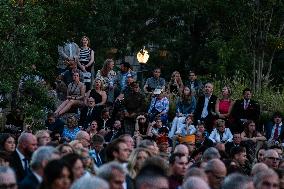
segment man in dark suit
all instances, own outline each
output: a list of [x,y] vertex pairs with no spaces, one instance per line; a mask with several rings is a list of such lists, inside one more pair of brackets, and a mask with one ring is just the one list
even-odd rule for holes
[[79,123],[84,129],[87,129],[89,124],[94,120],[98,120],[100,116],[100,112],[99,111],[96,107],[95,101],[94,98],[90,97],[89,97],[87,101],[87,106],[83,108],[82,109],[80,114],[80,118]]
[[282,122],[282,117],[283,117],[281,113],[279,112],[275,112],[273,115],[273,122],[269,122],[265,127],[266,135],[266,139],[269,141],[280,141],[282,144],[282,140],[284,139],[284,126]]
[[47,120],[45,122],[45,126],[48,130],[52,132],[56,132],[60,133],[61,136],[64,128],[65,122],[58,118],[57,119],[54,113],[49,113],[47,116]]
[[203,146],[206,148],[213,147],[214,145],[212,140],[210,140],[207,136],[206,138],[206,134],[199,131],[198,130],[195,134],[195,142],[196,148],[199,148]]
[[198,120],[200,121],[204,121],[207,131],[209,132],[211,131],[213,126],[214,116],[213,114],[215,110],[215,106],[217,98],[216,96],[212,94],[213,92],[213,84],[211,83],[206,83],[204,89],[204,95],[200,97],[199,97],[198,101],[194,115],[196,124],[197,124]]
[[44,169],[47,163],[52,160],[54,159],[58,159],[60,158],[59,153],[60,152],[53,147],[49,146],[42,146],[35,151],[32,156],[30,166],[31,166],[31,170],[28,174],[19,184],[19,189],[37,189],[41,182],[42,182],[42,178],[44,173]]
[[259,131],[262,131],[262,129],[259,125],[260,109],[259,103],[251,99],[252,97],[252,92],[249,88],[245,88],[243,91],[243,99],[237,100],[234,105],[232,109],[233,127],[232,129],[234,133],[235,131],[239,132],[242,132],[244,128],[243,129],[243,124],[248,120],[253,120],[256,124],[257,127],[255,128]]
[[101,153],[104,147],[105,146],[103,146],[105,142],[104,137],[98,134],[97,134],[92,137],[92,143],[91,148],[92,148],[89,153],[90,153],[90,155],[93,159],[96,166],[99,167],[104,163],[104,160],[102,155],[101,157]]
[[121,123],[121,121],[117,120],[116,120],[113,125],[111,129],[109,130],[108,131],[105,136],[105,140],[108,142],[110,142],[114,140],[115,139],[119,138],[119,135],[120,137],[123,133],[124,135],[123,129]]
[[225,150],[227,154],[230,154],[231,149],[234,147],[242,146],[241,141],[241,134],[236,132],[236,133],[233,134],[233,141],[231,142],[227,142],[225,145]]
[[17,181],[18,183],[22,181],[24,177],[28,174],[30,170],[29,167],[29,162],[32,154],[37,148],[37,140],[35,136],[33,134],[29,133],[22,133],[19,138],[16,150],[12,153],[10,162],[10,166],[15,170],[16,174]]
[[114,119],[111,119],[110,113],[108,109],[103,109],[101,113],[101,117],[99,118],[97,122],[98,124],[98,129],[96,130],[100,131],[101,129],[106,130],[112,128],[113,120]]

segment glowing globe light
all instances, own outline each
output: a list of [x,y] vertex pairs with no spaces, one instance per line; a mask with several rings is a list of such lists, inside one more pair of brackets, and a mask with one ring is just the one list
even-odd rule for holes
[[142,64],[146,64],[149,58],[149,56],[148,52],[145,48],[144,46],[144,48],[140,50],[137,54],[137,58],[138,62]]

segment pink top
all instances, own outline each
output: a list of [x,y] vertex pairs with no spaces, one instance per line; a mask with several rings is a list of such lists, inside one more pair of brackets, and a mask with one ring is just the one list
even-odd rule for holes
[[220,114],[227,114],[229,110],[229,108],[231,104],[231,100],[223,99],[222,98],[219,102],[219,110]]

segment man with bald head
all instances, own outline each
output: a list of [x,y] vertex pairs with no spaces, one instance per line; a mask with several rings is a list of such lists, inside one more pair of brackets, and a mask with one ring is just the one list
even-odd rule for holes
[[29,133],[22,133],[18,139],[18,143],[15,152],[12,153],[10,162],[10,166],[15,170],[16,174],[17,181],[18,183],[23,180],[24,177],[28,174],[30,170],[29,167],[29,162],[31,157],[33,153],[37,148],[37,140],[35,136],[33,134]]
[[77,140],[81,142],[84,148],[85,148],[89,149],[90,145],[90,139],[91,141],[90,136],[86,131],[82,131],[82,130],[78,132],[75,138]]
[[272,149],[268,149],[270,150],[266,150],[264,154],[264,159],[263,163],[264,163],[270,168],[277,169],[279,165],[280,161],[280,159],[279,155],[276,150]]
[[207,175],[208,179],[208,183],[211,189],[218,189],[220,188],[223,181],[227,173],[227,172],[226,168],[224,164],[221,160],[217,159],[213,159],[209,161],[208,161],[205,167],[205,171]]

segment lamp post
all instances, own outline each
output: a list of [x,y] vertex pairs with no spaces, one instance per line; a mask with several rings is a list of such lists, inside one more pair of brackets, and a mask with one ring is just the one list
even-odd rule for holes
[[149,58],[150,57],[148,52],[145,48],[145,47],[144,45],[143,49],[142,49],[137,53],[137,57],[136,55],[138,61],[140,65],[141,81],[142,86],[144,82],[143,76],[144,66],[145,65],[146,65]]

